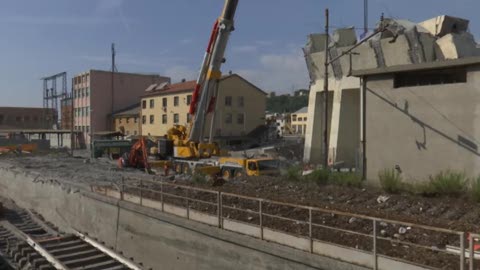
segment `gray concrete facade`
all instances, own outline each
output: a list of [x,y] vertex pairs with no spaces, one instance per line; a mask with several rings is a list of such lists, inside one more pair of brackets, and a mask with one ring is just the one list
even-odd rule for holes
[[[478,149],[480,142],[480,64],[464,67],[467,74],[467,82],[403,87],[394,88],[395,74],[371,75],[366,78],[367,82],[366,131],[367,175],[368,179],[376,179],[380,170],[399,168],[404,179],[412,181],[423,181],[428,180],[429,176],[448,169],[463,172],[468,176],[473,178],[480,175],[480,153]],[[456,67],[457,71],[463,67]]]
[[[385,77],[377,77],[381,70],[387,70],[391,73],[413,71],[418,68],[429,69],[447,68],[462,65],[459,60],[463,60],[467,63],[471,59],[477,59],[480,54],[480,50],[472,36],[468,31],[468,20],[446,16],[440,16],[417,24],[406,20],[386,19],[378,24],[377,28],[386,27],[385,31],[378,33],[355,49],[351,59],[347,55],[329,65],[329,94],[332,98],[330,104],[331,108],[328,119],[329,123],[329,154],[328,159],[330,164],[340,163],[349,168],[360,168],[363,150],[361,146],[361,117],[360,72],[370,70],[369,86],[379,91],[392,91],[393,97],[406,98],[401,96],[403,92],[393,88],[393,75]],[[313,34],[308,37],[307,45],[304,50],[311,81],[307,129],[305,140],[304,162],[318,164],[323,161],[323,133],[324,111],[323,106],[325,44],[326,34]],[[455,90],[463,86],[456,84],[431,86],[431,92],[423,90],[430,86],[422,86],[418,94],[423,95],[427,102],[423,104],[415,104],[428,112],[429,102],[434,102],[444,110],[451,110],[445,114],[453,113],[462,103],[463,98],[467,98],[468,94],[456,96]],[[402,150],[401,146],[390,148],[392,142],[384,140],[384,130],[380,127],[369,131],[368,143],[375,141],[372,149],[374,157],[368,157],[368,166],[375,166],[368,171],[368,176],[376,180],[379,167],[391,167],[382,156],[385,151]],[[359,42],[353,29],[338,29],[330,40],[329,59],[333,59]],[[388,108],[379,103],[369,104],[371,97],[370,91],[367,101],[369,110],[368,121],[372,122],[371,117],[376,116],[382,119],[383,115],[388,115]],[[405,176],[409,178],[423,178],[434,171],[428,166],[422,172],[413,170]],[[474,89],[475,73],[469,68],[467,86]],[[440,168],[438,163],[431,166],[441,169],[456,169],[464,167],[444,163]],[[445,100],[438,99],[436,88],[448,89],[442,96]],[[470,141],[474,142],[472,132],[465,132],[469,134],[467,144],[471,145]],[[428,122],[430,117],[419,111],[418,117],[425,116]],[[377,159],[381,162],[376,165],[372,165]],[[381,143],[388,143],[383,145],[384,150],[380,150]],[[462,123],[468,120],[456,119]],[[458,142],[457,135],[451,135]],[[410,86],[412,92],[418,91]],[[388,124],[382,120],[382,126]],[[475,117],[473,112],[469,117]]]

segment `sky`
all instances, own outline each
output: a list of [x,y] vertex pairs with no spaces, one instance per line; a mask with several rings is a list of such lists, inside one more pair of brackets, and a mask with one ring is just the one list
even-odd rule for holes
[[[0,106],[42,106],[42,77],[66,71],[68,76],[68,90],[73,75],[92,69],[110,69],[110,44],[115,42],[117,70],[125,72],[153,73],[171,77],[173,82],[195,79],[202,60],[213,22],[220,14],[223,7],[223,0],[88,0],[76,1],[54,0],[2,0],[0,6]],[[227,61],[222,68],[223,72],[233,71],[268,92],[286,93],[301,88],[308,88],[309,79],[302,50],[308,34],[324,31],[324,10],[329,7],[332,30],[337,27],[363,27],[363,0],[239,0],[235,21],[235,30],[231,35],[226,54]],[[480,9],[480,0],[369,0],[369,27],[373,27],[383,12],[388,17],[407,19],[417,22],[439,15],[444,14],[470,19],[470,31],[477,37],[480,33],[480,19],[475,15]]]

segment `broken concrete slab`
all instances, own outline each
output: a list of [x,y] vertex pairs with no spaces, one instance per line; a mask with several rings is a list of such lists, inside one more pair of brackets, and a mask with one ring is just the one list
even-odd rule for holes
[[425,29],[434,36],[442,37],[448,34],[452,33],[456,33],[467,32],[469,24],[469,20],[464,19],[456,17],[445,15],[441,15],[443,16],[438,16],[419,23],[419,25]]

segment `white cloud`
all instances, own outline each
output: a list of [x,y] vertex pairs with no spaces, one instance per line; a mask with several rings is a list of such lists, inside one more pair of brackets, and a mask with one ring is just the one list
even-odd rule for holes
[[122,0],[98,0],[96,5],[95,10],[97,13],[103,13],[101,14],[109,13],[121,8],[123,4],[124,1]]
[[236,46],[232,47],[232,51],[235,53],[252,53],[257,52],[258,48],[257,46],[249,45],[244,45],[240,46]]
[[183,38],[185,39],[181,39],[179,42],[180,44],[185,45],[193,43],[193,39],[189,38]]
[[275,91],[284,93],[292,91],[292,88],[307,88],[309,83],[308,71],[306,67],[305,60],[302,52],[299,50],[281,54],[264,54],[259,57],[258,68],[244,69],[236,70],[236,72],[254,83],[265,91]]

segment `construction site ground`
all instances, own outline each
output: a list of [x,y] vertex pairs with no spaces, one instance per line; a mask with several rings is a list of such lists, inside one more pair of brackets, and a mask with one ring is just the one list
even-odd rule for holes
[[[118,169],[113,161],[106,159],[98,159],[94,161],[84,157],[69,157],[65,152],[40,156],[0,156],[0,162],[5,163],[9,166],[23,169],[39,175],[38,181],[56,181],[72,183],[81,188],[90,189],[90,185],[120,185],[122,181],[138,183],[139,179],[158,181],[167,181],[172,183],[278,201],[382,218],[467,232],[480,232],[480,206],[465,197],[435,197],[429,198],[406,194],[390,195],[375,187],[354,188],[331,185],[318,185],[312,182],[288,181],[280,177],[247,177],[226,181],[222,186],[212,186],[211,182],[196,181],[184,176],[176,176],[148,175],[141,171],[132,169]],[[385,240],[378,243],[382,254],[407,259],[414,262],[446,269],[458,269],[458,256],[443,255],[438,252],[415,248],[407,245],[398,245]],[[399,238],[405,241],[432,247],[444,248],[446,244],[459,246],[458,237],[440,233],[433,233],[414,228],[399,236],[398,231],[401,227],[394,224],[380,224],[384,238]],[[336,233],[319,230],[314,237],[318,239],[366,250],[371,250],[371,238],[345,233]],[[314,220],[318,223],[353,231],[367,233],[372,230],[372,225],[363,220],[346,217],[317,215]],[[300,226],[291,222],[266,218],[263,223],[277,229],[302,235],[308,231],[308,226]],[[301,220],[307,216],[304,210],[278,206],[266,205],[265,212]],[[258,217],[232,210],[225,213],[226,217],[252,223],[258,222]],[[250,201],[233,200],[224,202],[240,208],[256,210]],[[200,192],[189,196],[208,201],[212,199],[210,194]],[[205,205],[192,204],[192,208],[200,208],[204,211],[209,211]],[[172,188],[171,193],[182,193],[181,189]],[[184,202],[171,199],[171,203],[181,204]]]

